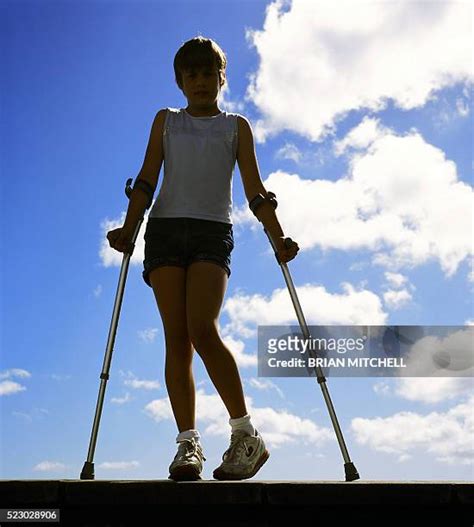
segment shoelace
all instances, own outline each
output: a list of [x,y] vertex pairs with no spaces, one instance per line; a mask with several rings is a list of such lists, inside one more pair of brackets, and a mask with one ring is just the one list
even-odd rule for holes
[[246,442],[241,435],[233,434],[231,436],[231,442],[229,447],[224,453],[222,457],[223,461],[230,461],[236,458],[239,459],[241,454],[242,450],[244,450],[248,457],[251,453],[251,452]]
[[194,441],[188,440],[180,441],[178,449],[177,457],[180,457],[189,460],[196,454],[197,456],[201,458],[205,461],[206,459],[202,453],[202,449],[199,444]]

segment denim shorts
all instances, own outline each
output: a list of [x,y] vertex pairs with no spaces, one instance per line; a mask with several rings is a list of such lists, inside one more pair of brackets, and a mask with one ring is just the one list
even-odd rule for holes
[[185,268],[193,262],[200,261],[210,261],[216,263],[225,269],[229,278],[231,273],[230,267],[231,261],[230,255],[234,247],[233,230],[232,224],[215,221],[183,217],[177,218],[149,218],[147,223],[144,237],[145,241],[145,253],[143,277],[146,284],[151,287],[148,274],[155,268],[168,265],[181,267]]

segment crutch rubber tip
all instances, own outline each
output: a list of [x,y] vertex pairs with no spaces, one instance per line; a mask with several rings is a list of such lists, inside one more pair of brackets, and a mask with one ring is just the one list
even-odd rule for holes
[[81,480],[94,480],[94,464],[95,463],[86,461],[84,464],[80,477]]
[[353,463],[354,462],[344,463],[346,481],[352,481],[360,479],[359,473],[358,473],[356,468]]

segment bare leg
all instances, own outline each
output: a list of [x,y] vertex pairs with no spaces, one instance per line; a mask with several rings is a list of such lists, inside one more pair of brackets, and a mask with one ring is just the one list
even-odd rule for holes
[[189,335],[196,350],[202,359],[212,381],[232,418],[242,417],[247,413],[241,381],[237,366],[233,356],[218,334],[218,322],[219,314],[227,286],[227,275],[223,268],[211,262],[200,261],[189,265],[187,273],[186,298],[186,307]]
[[193,348],[187,331],[186,308],[186,269],[173,266],[162,266],[152,271],[149,276],[163,323],[166,345],[165,377],[167,389],[172,408],[179,432],[195,428],[195,388],[192,368]]

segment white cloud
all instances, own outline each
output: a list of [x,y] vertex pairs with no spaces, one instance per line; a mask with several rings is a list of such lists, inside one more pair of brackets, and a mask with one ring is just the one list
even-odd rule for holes
[[149,328],[144,330],[138,331],[138,334],[139,338],[145,342],[152,343],[156,340],[156,337],[158,333],[158,329],[156,328]]
[[[328,441],[334,441],[334,434],[330,429],[318,426],[314,421],[291,414],[285,410],[276,410],[272,408],[262,408],[254,407],[251,398],[246,397],[246,404],[254,426],[258,429],[268,446],[277,447],[289,443],[314,443],[322,446]],[[203,390],[197,390],[196,399],[197,427],[206,434],[226,437],[230,436],[230,427],[228,423],[229,416],[219,396],[205,394]],[[165,420],[172,420],[173,416],[169,398],[165,398],[152,401],[146,405],[145,412],[153,419],[158,422]]]
[[124,381],[125,385],[135,389],[140,389],[151,390],[160,389],[161,387],[159,382],[155,380],[145,380],[133,379],[129,379]]
[[29,378],[31,377],[31,375],[27,370],[16,368],[12,369],[11,369],[0,372],[0,379],[4,379],[12,377]]
[[[378,133],[371,135],[371,142],[363,152],[351,152],[349,173],[335,181],[302,179],[298,175],[279,171],[271,173],[264,182],[265,188],[276,193],[278,204],[278,217],[288,234],[297,241],[302,252],[318,247],[325,251],[335,249],[347,251],[368,250],[373,253],[373,263],[385,266],[395,273],[402,267],[415,267],[436,259],[447,276],[453,275],[462,261],[472,256],[472,216],[473,188],[458,179],[456,165],[445,157],[440,149],[429,144],[414,130],[402,137],[377,125]],[[247,224],[256,231],[260,226],[245,205],[234,214],[234,223]],[[352,141],[345,141],[344,150],[356,144]]]
[[101,284],[100,284],[94,289],[93,294],[95,298],[99,298],[101,295],[103,291],[103,288]]
[[127,392],[125,396],[121,398],[117,397],[115,397],[111,398],[110,403],[122,405],[120,404],[125,404],[131,400],[130,394]]
[[406,290],[389,290],[383,294],[384,301],[388,308],[395,309],[399,309],[409,303],[412,299],[412,295]]
[[241,113],[245,112],[245,105],[242,101],[238,100],[230,100],[230,92],[231,92],[228,80],[228,78],[226,83],[220,92],[219,101],[219,107],[228,112],[234,112]]
[[[334,131],[335,124],[352,110],[367,109],[380,112],[392,100],[397,107],[405,110],[424,106],[440,89],[472,79],[471,32],[472,7],[470,2],[439,2],[339,0],[335,2],[294,0],[290,3],[278,0],[268,5],[262,30],[247,30],[247,40],[255,47],[260,59],[258,70],[251,76],[246,98],[256,105],[262,116],[255,126],[256,137],[260,141],[285,129],[297,132],[315,141]],[[294,109],[299,109],[297,119]]]
[[[468,277],[467,275],[469,283],[470,282],[474,282],[474,257],[470,260],[469,264],[470,270],[469,268]],[[473,165],[474,167],[474,162]]]
[[0,383],[0,396],[6,395],[10,395],[23,391],[27,390],[26,389],[25,387],[15,382],[11,381],[3,381],[1,382]]
[[439,403],[473,393],[474,386],[474,382],[473,378],[468,378],[442,377],[438,378],[422,377],[404,377],[396,380],[396,386],[394,390],[395,395],[407,400],[415,402],[421,402],[429,404],[435,404]]
[[[309,284],[296,287],[298,297],[308,325],[315,324],[329,325],[334,324],[345,324],[349,325],[366,324],[383,325],[386,321],[387,315],[383,312],[380,299],[377,295],[365,289],[357,290],[349,283],[342,283],[343,292],[331,294],[322,286],[316,286]],[[222,309],[228,316],[230,321],[223,329],[223,333],[230,333],[239,335],[243,338],[255,337],[258,325],[283,325],[297,322],[296,314],[287,289],[275,289],[269,297],[259,294],[249,295],[238,293],[227,299]]]
[[221,337],[223,341],[229,349],[234,357],[238,366],[242,368],[249,367],[255,367],[258,363],[257,357],[256,353],[250,354],[244,352],[245,345],[242,340],[236,339],[229,335]]
[[452,133],[453,127],[457,127],[459,122],[467,118],[470,113],[469,101],[468,97],[458,97],[455,99],[451,96],[443,94],[441,96],[435,98],[436,104],[430,107],[427,112],[427,115],[431,117],[432,123],[434,128],[438,133],[446,136]]
[[127,470],[136,468],[140,466],[140,463],[137,461],[121,461],[117,462],[104,462],[98,465],[98,468],[106,470]]
[[301,160],[302,154],[300,150],[293,144],[285,143],[285,145],[278,150],[274,156],[278,159],[290,159],[297,163]]
[[247,380],[248,385],[258,390],[265,391],[275,390],[282,399],[285,399],[284,393],[280,388],[268,379],[264,379],[252,378]]
[[388,383],[384,381],[379,381],[381,382],[378,382],[373,385],[373,389],[376,394],[384,396],[390,395],[391,392],[390,387]]
[[392,133],[389,129],[381,125],[379,119],[370,118],[366,116],[363,119],[360,124],[349,131],[343,139],[334,142],[334,153],[337,157],[341,155],[350,148],[362,150],[366,150],[376,141]]
[[384,275],[388,286],[388,290],[383,294],[384,302],[389,309],[399,309],[407,305],[412,299],[412,295],[408,288],[409,287],[413,292],[415,288],[409,281],[407,277],[399,273],[385,272]]
[[335,440],[333,431],[327,428],[320,427],[313,421],[309,419],[300,417],[283,410],[278,411],[270,407],[263,408],[254,408],[251,410],[253,419],[261,431],[265,440],[270,446],[277,447],[290,443],[294,444],[301,443],[322,446],[327,442]]
[[[0,383],[0,396],[9,395],[21,392],[26,390],[26,387],[16,382],[9,380],[2,380]],[[23,369],[15,368],[0,372],[0,379],[9,379],[12,377],[17,377],[25,379],[30,378],[31,374],[27,371]]]
[[401,377],[397,377],[392,379],[384,381],[376,382],[373,387],[374,392],[378,395],[396,397],[416,403],[421,403],[429,405],[433,405],[458,399],[461,397],[470,397],[474,391],[474,379],[471,377]]
[[407,282],[407,278],[401,274],[397,273],[387,272],[384,273],[385,278],[390,285],[391,287],[400,288],[406,284]]
[[458,113],[461,117],[466,117],[468,116],[470,112],[470,108],[468,102],[461,98],[457,98],[459,99],[456,99],[456,109]]
[[132,372],[123,372],[122,370],[119,372],[121,377],[125,377],[124,384],[134,389],[138,389],[153,390],[160,389],[161,387],[160,383],[156,380],[141,380],[136,377]]
[[39,463],[33,468],[34,471],[45,472],[60,472],[66,469],[67,468],[65,464],[59,462],[49,461],[43,461]]
[[351,427],[359,444],[368,446],[377,451],[396,455],[402,461],[417,450],[432,455],[437,461],[455,464],[474,464],[474,452],[472,448],[474,437],[474,416],[472,410],[474,400],[472,396],[468,401],[459,404],[446,412],[432,412],[426,415],[422,415],[412,412],[401,412],[389,417],[377,417],[372,419],[362,418],[356,418],[352,420]]
[[163,399],[157,399],[152,401],[146,405],[144,411],[151,417],[158,422],[165,420],[169,420],[173,419],[173,414],[169,398],[167,397]]

